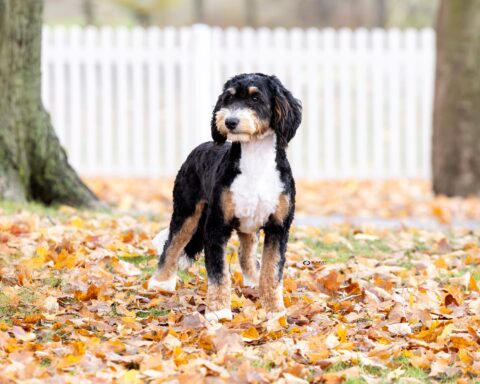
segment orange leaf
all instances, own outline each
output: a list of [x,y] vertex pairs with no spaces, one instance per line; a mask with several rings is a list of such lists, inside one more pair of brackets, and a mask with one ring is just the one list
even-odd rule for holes
[[256,340],[260,338],[261,336],[255,327],[251,327],[246,330],[244,330],[241,334],[244,339],[244,340],[249,341]]
[[99,298],[98,297],[99,291],[99,289],[95,284],[89,286],[87,292],[83,292],[78,290],[75,291],[74,294],[75,299],[83,301],[86,301]]

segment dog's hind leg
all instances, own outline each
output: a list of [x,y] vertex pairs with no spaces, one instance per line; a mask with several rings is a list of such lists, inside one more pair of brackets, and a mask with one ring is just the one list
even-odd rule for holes
[[[158,268],[157,272],[150,278],[148,285],[148,289],[156,289],[168,291],[174,291],[176,284],[176,274],[178,267],[178,262],[181,255],[197,229],[201,217],[204,209],[205,201],[200,201],[195,206],[192,212],[182,213],[177,210],[174,211],[168,232],[168,238],[164,246],[163,251],[159,259]],[[158,236],[158,244],[160,244],[162,236],[164,237],[166,233],[162,231]]]
[[259,263],[257,257],[258,233],[246,233],[238,232],[239,242],[240,240],[239,251],[239,260],[243,275],[243,285],[249,287],[253,287],[258,286],[259,278]]

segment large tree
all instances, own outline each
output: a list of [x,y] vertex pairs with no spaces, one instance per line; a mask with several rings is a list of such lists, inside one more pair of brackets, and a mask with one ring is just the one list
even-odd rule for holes
[[61,146],[41,101],[41,40],[43,0],[0,0],[0,198],[18,201],[35,200],[48,204],[60,203],[78,206],[99,207],[98,199],[82,182],[68,163],[66,154]]
[[439,7],[437,26],[437,54],[436,87],[434,106],[433,141],[433,186],[435,193],[455,196],[480,195],[480,0],[442,0]]

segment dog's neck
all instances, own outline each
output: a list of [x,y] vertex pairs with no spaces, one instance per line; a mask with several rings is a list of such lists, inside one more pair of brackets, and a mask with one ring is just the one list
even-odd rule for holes
[[242,168],[246,171],[250,170],[256,173],[264,169],[275,167],[276,163],[276,136],[272,134],[259,139],[240,143],[240,160]]

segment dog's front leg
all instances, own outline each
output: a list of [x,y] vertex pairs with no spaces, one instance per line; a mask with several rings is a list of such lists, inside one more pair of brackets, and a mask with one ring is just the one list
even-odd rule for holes
[[285,252],[288,239],[288,229],[282,225],[276,224],[272,224],[265,227],[265,240],[262,258],[260,276],[259,288],[260,298],[263,307],[267,312],[268,316],[274,316],[279,313],[284,313],[285,309],[283,299],[283,289],[282,278],[285,261]]
[[244,286],[253,287],[257,287],[259,279],[259,265],[257,257],[258,233],[244,233],[238,232],[239,242],[240,242],[239,251],[239,258],[240,264],[243,274],[243,282]]
[[231,226],[225,224],[223,217],[220,212],[211,213],[207,219],[205,230],[205,261],[207,273],[207,307],[205,316],[208,321],[217,321],[223,319],[232,320],[232,314],[230,305],[231,299],[229,270],[226,258],[226,246],[232,231]]

